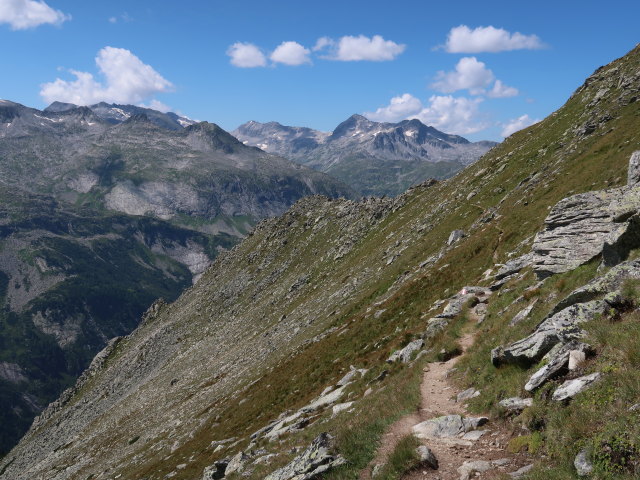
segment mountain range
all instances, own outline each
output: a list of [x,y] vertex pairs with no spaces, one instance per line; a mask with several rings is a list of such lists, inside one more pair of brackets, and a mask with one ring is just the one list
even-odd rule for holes
[[385,123],[373,122],[360,115],[353,115],[329,133],[323,132],[304,127],[288,127],[275,122],[263,123],[251,121],[230,132],[247,145],[256,146],[268,152],[273,153],[326,173],[344,182],[363,195],[398,195],[411,186],[430,178],[442,179],[450,177],[462,168],[474,162],[497,143],[488,141],[471,142],[460,136],[447,134],[425,125],[417,119],[407,120],[397,123]]
[[112,339],[75,384],[45,409],[16,447],[0,463],[0,476],[14,480],[51,479],[258,479],[277,480],[371,478],[528,478],[532,479],[599,478],[637,478],[640,473],[639,417],[640,257],[640,45],[625,56],[593,72],[560,109],[538,123],[516,133],[450,180],[424,182],[395,197],[354,200],[311,196],[297,202],[282,216],[263,221],[234,249],[220,254],[197,283],[172,303],[156,301],[133,333]]
[[0,453],[9,449],[21,436],[38,413],[77,378],[111,337],[128,334],[138,323],[141,315],[157,297],[171,301],[196,281],[221,251],[232,247],[261,219],[283,213],[292,203],[307,195],[352,196],[352,190],[326,175],[243,144],[216,125],[129,105],[99,104],[87,107],[55,103],[43,111],[0,99],[0,424]]

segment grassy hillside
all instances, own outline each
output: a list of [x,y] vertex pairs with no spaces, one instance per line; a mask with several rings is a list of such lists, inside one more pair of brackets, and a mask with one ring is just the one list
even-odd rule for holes
[[[263,222],[243,243],[218,259],[198,284],[184,293],[176,302],[149,315],[141,327],[120,343],[101,369],[80,385],[64,406],[51,409],[0,466],[9,478],[200,478],[204,467],[249,447],[251,434],[282,414],[303,407],[354,367],[368,369],[364,377],[345,387],[343,401],[354,400],[353,410],[334,417],[327,410],[312,415],[304,431],[283,436],[280,442],[259,441],[250,447],[276,454],[267,465],[257,467],[249,478],[258,478],[292,458],[291,447],[305,446],[321,430],[336,436],[336,447],[350,462],[329,474],[330,478],[354,478],[371,459],[385,426],[417,405],[421,364],[447,351],[462,328],[482,332],[457,374],[461,386],[473,385],[484,393],[473,404],[478,411],[493,410],[495,420],[502,414],[491,406],[501,398],[518,393],[526,372],[513,368],[493,368],[488,350],[508,340],[518,338],[550,309],[553,299],[596,276],[596,264],[550,279],[533,294],[543,298],[529,322],[513,330],[505,327],[517,307],[508,305],[538,280],[530,273],[491,298],[488,319],[478,326],[469,324],[465,314],[453,320],[446,331],[431,340],[430,353],[410,368],[384,363],[390,353],[425,332],[428,318],[439,312],[441,302],[469,284],[488,285],[497,265],[528,251],[552,205],[570,194],[623,185],[630,153],[640,148],[640,47],[626,56],[595,72],[562,108],[543,121],[517,133],[449,181],[416,187],[398,198],[358,203],[314,197],[301,201],[280,218]],[[633,315],[604,330],[601,323],[591,330],[596,344],[605,353],[597,360],[619,375],[593,389],[593,397],[564,410],[548,408],[515,421],[513,429],[524,424],[546,458],[539,469],[548,464],[557,478],[572,478],[570,463],[582,443],[599,441],[627,445],[631,440],[611,435],[620,421],[604,416],[598,429],[568,428],[569,422],[604,413],[617,394],[604,394],[627,370],[633,370],[638,358],[624,341],[636,332]],[[623,369],[607,359],[620,351],[629,358]],[[446,245],[450,234],[458,228],[468,235],[451,246]],[[609,331],[613,340],[606,346],[603,339]],[[628,394],[638,394],[632,383]]]

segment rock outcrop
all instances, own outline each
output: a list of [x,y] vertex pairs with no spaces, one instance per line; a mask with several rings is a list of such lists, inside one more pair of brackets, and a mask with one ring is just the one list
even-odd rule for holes
[[613,266],[625,259],[631,249],[640,246],[640,187],[637,183],[639,152],[635,152],[630,160],[628,186],[609,190],[586,192],[563,199],[554,207],[545,221],[545,228],[536,236],[533,246],[533,260],[534,270],[540,278],[569,271],[601,255],[605,265]]
[[329,454],[330,442],[331,437],[327,433],[323,433],[314,439],[310,446],[303,452],[292,460],[290,463],[266,476],[264,480],[311,480],[332,469],[345,463],[345,459],[339,455]]

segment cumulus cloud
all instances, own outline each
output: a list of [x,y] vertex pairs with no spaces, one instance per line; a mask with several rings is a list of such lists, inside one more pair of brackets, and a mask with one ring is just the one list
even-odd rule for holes
[[495,78],[493,72],[489,69],[487,69],[484,63],[479,61],[474,57],[464,57],[456,64],[455,71],[449,72],[439,71],[436,76],[436,80],[432,83],[431,87],[440,92],[445,93],[451,93],[460,90],[467,90],[474,95],[482,94]]
[[231,59],[230,61],[232,65],[243,68],[264,67],[267,65],[267,61],[266,57],[258,47],[250,43],[237,42],[229,47],[226,53]]
[[435,95],[430,97],[428,105],[417,114],[410,118],[417,118],[424,123],[447,133],[464,135],[478,132],[487,128],[488,124],[481,119],[481,115],[479,111],[479,106],[482,101],[481,98],[454,97],[450,95],[444,96],[439,96]]
[[492,26],[484,27],[478,27],[472,30],[467,25],[461,25],[451,29],[448,35],[447,41],[444,47],[447,52],[452,53],[474,53],[489,52],[494,53],[498,52],[525,49],[540,49],[545,46],[537,35],[525,35],[518,32],[511,33],[501,28],[496,28]]
[[483,121],[479,108],[482,98],[472,98],[434,95],[429,98],[426,105],[417,98],[409,94],[402,95],[392,98],[388,106],[379,108],[374,112],[363,113],[368,119],[375,121],[382,121],[395,122],[405,119],[417,118],[424,123],[447,133],[464,135],[481,131],[489,126],[487,122]]
[[107,46],[100,50],[95,60],[101,75],[105,78],[103,82],[96,80],[91,73],[71,70],[76,80],[69,81],[58,78],[54,81],[41,86],[40,94],[46,102],[61,101],[81,105],[89,105],[103,101],[110,103],[139,103],[157,93],[170,91],[174,86],[150,66],[144,63],[129,50]]
[[516,132],[520,130],[536,123],[540,121],[539,119],[531,119],[528,114],[526,114],[511,120],[505,124],[503,124],[503,128],[501,134],[502,137],[507,137]]
[[363,35],[356,36],[343,36],[337,42],[327,37],[323,37],[318,40],[313,51],[319,51],[325,49],[329,49],[328,54],[322,57],[329,60],[348,61],[386,61],[393,60],[406,49],[406,45],[396,43],[389,40],[385,40],[381,35],[375,35],[370,38]]
[[422,111],[423,105],[419,99],[407,93],[392,98],[388,106],[378,108],[375,112],[366,112],[362,115],[373,121],[384,122],[397,122],[405,119]]
[[53,9],[42,0],[2,0],[0,3],[0,24],[4,23],[10,25],[13,30],[19,30],[33,28],[45,24],[59,25],[65,21],[70,20],[71,16],[62,12],[63,11]]
[[311,51],[295,41],[287,41],[282,43],[271,53],[270,58],[274,63],[280,63],[292,66],[294,66],[311,63],[309,56]]
[[496,80],[492,89],[487,92],[487,96],[491,98],[505,98],[517,96],[519,92],[517,88],[508,86],[504,84],[501,80]]

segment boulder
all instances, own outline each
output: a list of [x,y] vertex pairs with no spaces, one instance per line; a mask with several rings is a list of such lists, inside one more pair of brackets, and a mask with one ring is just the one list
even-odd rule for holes
[[624,262],[612,268],[605,274],[595,278],[583,286],[574,290],[556,305],[550,314],[554,314],[574,304],[590,301],[607,294],[618,291],[626,279],[640,279],[640,260]]
[[590,387],[601,378],[602,374],[596,371],[595,373],[564,382],[562,386],[555,390],[551,398],[556,401],[561,401],[568,400]]
[[579,325],[590,320],[604,313],[610,309],[610,305],[604,300],[595,300],[589,302],[572,305],[544,320],[532,334],[506,347],[498,347],[491,352],[492,363],[496,366],[503,364],[519,364],[527,366],[537,362],[558,343],[566,343],[579,338],[584,334]]
[[548,381],[558,377],[567,373],[571,352],[580,352],[584,355],[593,353],[593,349],[590,345],[573,340],[564,345],[553,354],[548,363],[534,373],[525,385],[525,390],[531,392],[540,387]]
[[466,233],[462,230],[453,230],[450,234],[447,241],[447,245],[450,246],[454,244],[463,238],[466,237]]
[[437,470],[439,465],[438,466],[438,461],[435,455],[429,447],[422,445],[416,449],[416,451],[421,463],[426,465],[435,470]]
[[459,480],[468,480],[472,478],[477,473],[484,473],[492,468],[491,462],[482,460],[477,460],[473,461],[465,461],[457,470],[460,475]]
[[394,352],[387,360],[388,363],[393,363],[399,361],[402,363],[410,363],[413,353],[419,351],[424,345],[424,340],[418,339],[411,342],[403,348]]
[[474,307],[479,303],[485,303],[492,292],[490,289],[482,287],[472,286],[466,286],[459,292],[451,298],[441,314],[435,316],[438,318],[443,318],[452,319],[459,315],[467,304],[468,305]]
[[514,412],[519,412],[533,405],[533,398],[528,398],[524,399],[519,397],[511,397],[503,400],[499,402],[499,406],[509,411]]
[[232,457],[228,463],[225,470],[225,477],[234,473],[241,473],[245,468],[250,459],[250,457],[244,452],[240,452]]
[[224,478],[226,473],[226,469],[228,464],[228,460],[222,460],[216,462],[212,465],[205,468],[203,475],[202,480],[218,480]]
[[308,448],[286,465],[266,476],[264,480],[310,480],[315,478],[337,466],[345,464],[346,460],[341,455],[333,455],[329,453],[330,443],[331,437],[326,433],[322,433],[316,437]]
[[456,402],[460,403],[461,402],[474,398],[480,395],[479,391],[473,388],[470,388],[466,390],[459,393],[456,398]]
[[430,318],[427,323],[427,327],[422,337],[423,339],[427,340],[433,338],[449,324],[448,320],[443,318]]
[[593,470],[593,465],[591,461],[589,451],[586,449],[582,449],[576,456],[574,460],[574,464],[576,471],[579,476],[586,476],[590,474]]
[[448,415],[439,417],[425,421],[413,426],[413,431],[416,436],[420,438],[454,438],[476,429],[484,424],[489,420],[485,417],[470,417],[466,418],[459,415]]
[[606,265],[612,266],[625,259],[631,249],[640,246],[640,214],[640,188],[634,186],[582,193],[561,200],[552,210],[546,219],[544,229],[536,235],[532,248],[534,270],[540,279],[551,275],[572,270],[601,254]]

